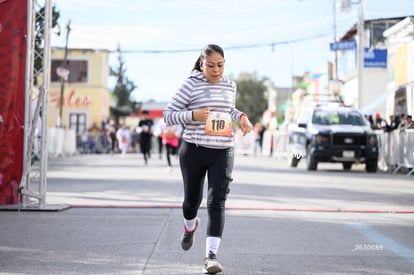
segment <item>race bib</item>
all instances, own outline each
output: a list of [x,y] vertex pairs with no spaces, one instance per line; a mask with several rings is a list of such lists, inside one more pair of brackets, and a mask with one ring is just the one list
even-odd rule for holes
[[232,136],[232,122],[231,117],[229,113],[215,112],[211,112],[206,122],[205,130],[205,134],[209,135],[226,136]]

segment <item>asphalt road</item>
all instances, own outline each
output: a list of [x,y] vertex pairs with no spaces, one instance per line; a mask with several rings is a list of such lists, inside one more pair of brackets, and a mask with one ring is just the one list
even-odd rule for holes
[[[384,173],[366,173],[362,165],[345,172],[339,164],[321,164],[316,172],[307,172],[303,162],[296,168],[290,168],[286,159],[237,155],[229,199],[225,231],[218,257],[224,268],[223,274],[414,274],[414,177]],[[201,274],[206,220],[204,204],[199,213],[201,223],[194,247],[189,251],[181,250],[179,242],[182,231],[181,199],[182,189],[177,160],[172,171],[167,171],[166,160],[154,155],[146,167],[140,154],[131,154],[122,159],[120,155],[87,155],[49,160],[47,195],[47,210],[67,206],[61,211],[25,210],[19,211],[0,211],[0,274]]]

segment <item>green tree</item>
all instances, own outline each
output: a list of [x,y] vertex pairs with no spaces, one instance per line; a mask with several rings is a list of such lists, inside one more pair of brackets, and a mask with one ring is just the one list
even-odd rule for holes
[[117,68],[110,68],[110,75],[117,78],[116,84],[113,91],[114,95],[116,98],[116,108],[111,109],[114,117],[118,123],[119,116],[128,116],[133,110],[134,112],[138,103],[131,101],[131,94],[137,87],[126,75],[126,71],[127,71],[124,58],[123,58],[120,46],[118,46],[117,50],[119,63]]
[[267,78],[258,79],[257,73],[241,73],[235,81],[237,86],[237,91],[236,104],[237,108],[247,113],[252,123],[260,122],[263,113],[267,108],[267,99],[265,93],[267,89],[265,84],[264,84]]

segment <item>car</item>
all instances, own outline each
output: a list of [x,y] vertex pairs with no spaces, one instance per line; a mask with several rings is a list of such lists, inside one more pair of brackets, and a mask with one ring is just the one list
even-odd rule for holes
[[335,163],[342,163],[343,170],[350,170],[355,163],[364,163],[367,172],[376,172],[378,167],[378,140],[377,135],[371,128],[369,123],[362,113],[353,107],[342,106],[337,104],[331,105],[317,105],[303,109],[298,118],[297,123],[290,126],[288,130],[289,134],[289,149],[294,157],[291,158],[291,167],[296,167],[302,158],[306,158],[306,164],[307,170],[317,170],[318,163],[326,162]]

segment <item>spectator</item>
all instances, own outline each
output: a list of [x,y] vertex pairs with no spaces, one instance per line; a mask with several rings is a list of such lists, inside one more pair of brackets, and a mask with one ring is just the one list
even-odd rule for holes
[[256,137],[255,148],[255,155],[258,151],[261,155],[262,150],[263,136],[263,134],[265,129],[263,125],[261,123],[257,122],[258,123],[255,123],[254,129]]
[[88,131],[85,129],[80,135],[80,152],[86,154],[86,153],[90,153],[90,151],[89,136]]
[[399,116],[397,116],[393,114],[392,113],[389,117],[390,121],[388,125],[387,127],[386,125],[385,131],[387,132],[391,132],[396,129],[398,128],[399,122]]
[[405,128],[408,129],[414,129],[414,123],[412,119],[412,115],[407,115],[406,119],[406,123]]
[[374,119],[375,129],[385,129],[388,125],[384,119],[383,120],[379,112],[376,112],[374,115]]
[[111,142],[111,152],[113,155],[116,151],[117,138],[116,137],[117,127],[114,120],[110,120],[105,126],[105,130]]
[[97,153],[99,150],[99,139],[100,129],[97,124],[96,122],[93,122],[92,126],[88,129],[89,137],[88,139],[89,149],[91,153]]
[[377,127],[375,123],[372,115],[366,115],[365,117],[369,123],[371,127],[371,129],[377,129]]

